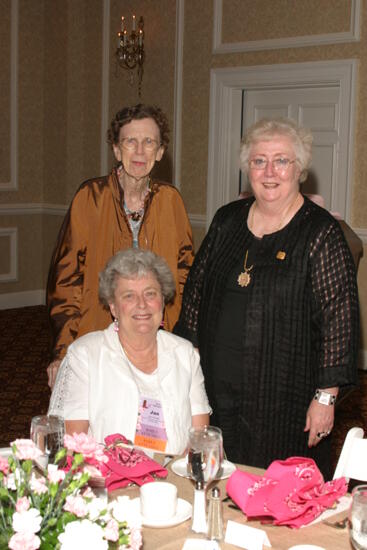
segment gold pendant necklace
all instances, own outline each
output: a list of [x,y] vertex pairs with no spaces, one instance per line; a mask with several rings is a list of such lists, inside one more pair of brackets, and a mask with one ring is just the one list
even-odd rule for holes
[[[244,264],[244,271],[239,274],[237,281],[240,287],[246,287],[251,283],[251,278],[250,271],[254,268],[254,264],[247,268],[248,250],[246,252]],[[290,207],[286,209],[285,215],[282,216],[281,221],[279,225],[276,230],[276,232],[280,230],[287,216],[295,205],[299,197],[299,193],[297,193],[295,200],[291,203]],[[256,204],[256,200],[255,200],[252,207],[250,224],[253,229],[254,215]],[[283,251],[279,251],[277,254],[277,259],[284,260],[287,254]]]
[[253,264],[249,267],[247,267],[248,251],[248,249],[246,252],[244,264],[244,271],[239,274],[237,281],[240,287],[246,287],[250,284],[251,280],[251,277],[250,272],[253,268]]

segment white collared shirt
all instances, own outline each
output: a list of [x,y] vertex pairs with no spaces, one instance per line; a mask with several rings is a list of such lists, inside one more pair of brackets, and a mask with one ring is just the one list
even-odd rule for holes
[[[79,338],[70,346],[59,370],[50,403],[49,414],[59,414],[67,420],[89,420],[91,435],[101,443],[107,435],[119,433],[134,441],[139,401],[139,391],[119,342],[118,335],[111,324],[107,329],[90,333]],[[199,355],[189,341],[160,329],[157,334],[158,365],[157,373],[168,440],[166,452],[172,454],[182,453],[186,447],[188,432],[192,422],[192,415],[211,413],[211,409],[206,395]]]

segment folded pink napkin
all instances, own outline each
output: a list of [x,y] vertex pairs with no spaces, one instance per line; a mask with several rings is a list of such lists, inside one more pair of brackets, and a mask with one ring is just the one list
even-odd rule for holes
[[140,486],[148,482],[154,481],[153,475],[164,478],[168,473],[167,469],[163,467],[158,463],[147,456],[142,450],[136,449],[131,449],[117,445],[120,443],[128,444],[128,440],[120,434],[114,434],[105,438],[106,447],[105,454],[108,458],[108,462],[99,464],[99,469],[105,478],[105,485],[109,492],[119,488],[125,487],[132,482]]
[[277,460],[271,463],[264,476],[259,476],[237,470],[232,474],[227,483],[226,488],[227,493],[249,518],[257,517],[278,525],[285,525],[298,528],[311,522],[323,512],[326,508],[330,508],[337,500],[347,492],[347,483],[344,477],[325,483],[323,477],[316,464],[312,459],[301,457],[292,457],[285,460]]

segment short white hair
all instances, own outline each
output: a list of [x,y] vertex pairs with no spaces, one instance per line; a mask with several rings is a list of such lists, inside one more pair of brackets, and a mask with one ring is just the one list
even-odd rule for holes
[[301,171],[300,182],[304,181],[307,177],[307,171],[311,162],[311,154],[313,138],[311,131],[298,125],[294,120],[287,118],[264,118],[249,127],[241,142],[240,153],[240,163],[241,169],[247,176],[249,168],[249,157],[252,146],[260,141],[271,141],[278,136],[287,137],[292,141],[297,162]]
[[108,261],[104,270],[99,275],[99,297],[102,303],[106,306],[114,302],[117,283],[119,278],[131,279],[144,277],[149,274],[153,275],[156,279],[161,289],[165,304],[169,303],[173,298],[175,294],[175,281],[171,271],[166,261],[161,257],[150,251],[137,248],[130,248],[119,252],[112,257]]

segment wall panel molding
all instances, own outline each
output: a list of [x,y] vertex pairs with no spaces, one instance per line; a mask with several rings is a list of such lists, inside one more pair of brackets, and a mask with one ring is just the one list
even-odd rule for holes
[[7,309],[11,309],[30,306],[45,305],[46,301],[46,293],[44,289],[39,289],[37,290],[27,291],[4,294],[0,294],[0,310]]
[[12,0],[11,4],[10,55],[10,181],[6,182],[0,182],[0,191],[18,190],[18,165],[17,161],[18,153],[18,71],[18,41],[19,9],[18,0]]
[[[6,204],[0,205],[0,216],[19,215],[36,215],[43,214],[48,215],[63,216],[67,213],[68,205],[46,204],[37,203],[29,204],[20,204]],[[206,214],[198,214],[188,213],[188,215],[190,222],[193,227],[205,227],[207,218]],[[356,228],[352,227],[353,231],[360,237],[363,243],[367,245],[367,228]]]
[[11,215],[37,215],[41,214],[63,216],[65,215],[68,209],[68,205],[59,205],[43,203],[34,203],[30,204],[24,203],[17,204],[4,204],[0,205],[0,216]]
[[213,52],[214,54],[233,53],[264,50],[325,45],[359,41],[360,37],[360,24],[361,0],[351,0],[351,22],[350,29],[345,32],[312,35],[282,38],[278,39],[269,39],[239,42],[225,43],[222,42],[222,28],[223,0],[213,0],[214,4]]
[[18,231],[16,227],[11,227],[5,228],[0,228],[0,237],[4,238],[9,237],[9,251],[10,265],[9,272],[5,273],[0,273],[0,283],[13,282],[18,280]]

